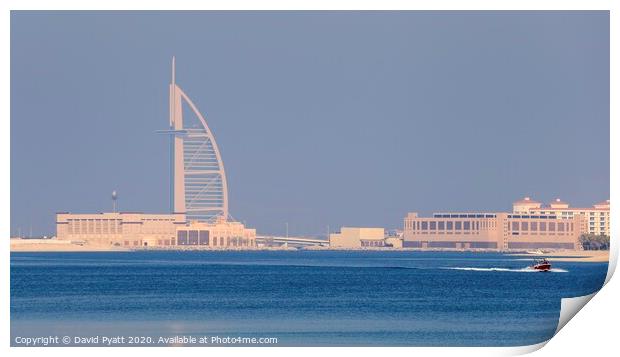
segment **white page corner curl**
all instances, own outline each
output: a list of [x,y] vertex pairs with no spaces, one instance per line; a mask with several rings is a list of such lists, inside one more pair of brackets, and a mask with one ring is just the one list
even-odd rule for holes
[[611,244],[609,252],[608,269],[607,276],[606,274],[606,279],[603,285],[606,285],[612,277],[617,265],[618,255],[618,248],[614,241],[611,241]]
[[557,328],[554,335],[558,333],[588,302],[596,295],[598,291],[591,294],[583,296],[568,298],[561,298],[561,306],[560,315]]

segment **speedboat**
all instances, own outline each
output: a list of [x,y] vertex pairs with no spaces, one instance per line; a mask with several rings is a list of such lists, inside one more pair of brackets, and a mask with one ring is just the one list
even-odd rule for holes
[[535,264],[531,266],[532,269],[545,272],[550,270],[551,269],[551,265],[547,259],[545,258],[535,261]]

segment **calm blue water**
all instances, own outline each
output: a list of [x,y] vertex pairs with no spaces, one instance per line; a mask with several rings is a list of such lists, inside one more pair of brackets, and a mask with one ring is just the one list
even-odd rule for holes
[[278,345],[312,346],[509,346],[533,344],[549,339],[555,331],[559,315],[561,298],[585,295],[596,291],[603,285],[608,263],[554,263],[554,272],[544,273],[527,271],[531,259],[492,253],[285,251],[235,252],[154,252],[55,253],[11,253],[11,333],[13,346],[15,336],[69,335],[91,336],[102,335],[168,336],[186,335],[278,337]]

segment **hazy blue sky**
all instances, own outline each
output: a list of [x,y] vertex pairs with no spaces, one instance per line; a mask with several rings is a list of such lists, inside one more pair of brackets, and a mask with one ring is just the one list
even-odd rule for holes
[[111,210],[110,191],[118,190],[121,211],[168,212],[168,140],[154,132],[168,126],[168,87],[172,54],[177,57],[177,81],[204,114],[219,143],[228,177],[231,215],[264,233],[283,233],[288,221],[291,234],[320,234],[343,225],[400,227],[407,211],[508,211],[515,199],[527,195],[546,202],[558,196],[574,205],[589,205],[609,197],[609,23],[608,12],[239,12],[155,12],[151,13],[12,12],[11,21],[11,232],[54,233],[55,211],[96,212]]

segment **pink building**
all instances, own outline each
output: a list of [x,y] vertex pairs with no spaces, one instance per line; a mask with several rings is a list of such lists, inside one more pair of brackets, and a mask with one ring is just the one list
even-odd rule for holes
[[582,233],[582,216],[578,215],[565,219],[559,218],[554,215],[497,213],[436,213],[431,217],[420,217],[415,213],[409,213],[404,220],[404,232],[403,247],[418,248],[486,249],[508,250],[513,249],[568,249],[573,250],[579,248],[579,237]]
[[569,219],[576,215],[580,215],[584,218],[582,221],[582,229],[584,233],[599,235],[605,235],[610,236],[610,201],[607,200],[597,203],[590,207],[570,207],[569,203],[557,198],[549,204],[543,204],[528,197],[522,199],[513,203],[513,214],[540,215],[554,215],[558,218]]

